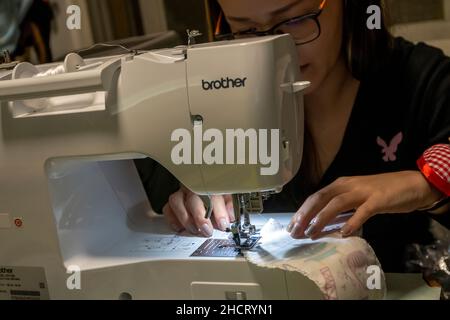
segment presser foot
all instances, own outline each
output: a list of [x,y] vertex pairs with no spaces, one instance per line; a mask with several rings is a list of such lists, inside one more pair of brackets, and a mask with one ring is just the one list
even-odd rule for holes
[[247,231],[248,232],[244,232],[240,230],[239,231],[236,229],[241,229],[234,226],[231,227],[231,228],[226,231],[230,233],[231,233],[231,237],[235,244],[235,247],[240,250],[247,251],[253,249],[257,244],[261,238],[261,237],[253,225],[251,229],[251,233]]
[[248,251],[253,249],[257,244],[261,238],[260,236],[256,235],[254,235],[249,238],[243,239],[241,237],[240,245],[236,244],[236,248],[242,251]]

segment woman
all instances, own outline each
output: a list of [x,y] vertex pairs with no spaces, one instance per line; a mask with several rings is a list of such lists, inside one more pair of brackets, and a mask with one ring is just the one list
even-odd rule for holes
[[[429,230],[430,217],[447,220],[449,208],[445,200],[450,196],[447,172],[450,156],[446,155],[450,134],[450,59],[440,51],[422,44],[414,45],[402,39],[392,39],[384,24],[381,29],[369,30],[367,26],[367,8],[371,5],[382,7],[380,1],[339,0],[218,0],[226,21],[235,37],[248,37],[274,33],[291,33],[297,45],[301,66],[302,77],[312,83],[305,96],[306,126],[305,158],[299,173],[285,188],[282,193],[271,198],[264,206],[272,211],[297,211],[288,229],[294,238],[306,237],[317,238],[324,226],[341,213],[355,210],[355,214],[341,230],[343,236],[353,235],[364,223],[363,236],[373,247],[386,271],[403,271],[405,248],[410,243],[426,244],[432,240]],[[163,211],[168,221],[175,231],[187,230],[197,235],[212,236],[213,225],[204,218],[205,211],[201,198],[182,188],[171,196]],[[223,231],[233,219],[231,197],[215,196],[213,224]],[[440,157],[441,167],[428,164],[432,155]]]

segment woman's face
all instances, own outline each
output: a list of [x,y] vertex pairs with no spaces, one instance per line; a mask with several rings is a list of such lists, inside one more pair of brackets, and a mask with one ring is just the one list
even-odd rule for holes
[[[328,0],[319,19],[322,32],[319,38],[309,43],[297,46],[298,50],[302,74],[302,78],[306,80],[311,81],[312,85],[307,93],[313,92],[322,85],[324,81],[339,61],[342,51],[343,17],[343,2],[335,0]],[[320,0],[218,0],[221,6],[233,32],[242,31],[252,28],[262,31],[269,29],[278,23],[298,16],[314,12],[318,9],[322,1]]]

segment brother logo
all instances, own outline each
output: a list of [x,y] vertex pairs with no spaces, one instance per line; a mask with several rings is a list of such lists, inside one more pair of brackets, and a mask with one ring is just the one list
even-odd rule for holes
[[202,80],[202,86],[203,90],[207,91],[212,90],[216,90],[234,88],[238,88],[245,87],[246,85],[247,78],[241,78],[231,79],[228,77],[226,78],[221,78],[221,80],[209,81]]

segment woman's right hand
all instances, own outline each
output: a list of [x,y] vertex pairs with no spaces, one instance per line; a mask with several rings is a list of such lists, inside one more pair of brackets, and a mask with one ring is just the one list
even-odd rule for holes
[[212,237],[214,228],[225,231],[235,219],[234,215],[233,204],[231,195],[219,196],[212,196],[213,214],[211,220],[205,218],[206,210],[203,202],[200,197],[183,186],[180,190],[170,196],[168,202],[163,209],[163,213],[168,223],[174,231],[178,233],[185,230],[194,235],[208,237]]

